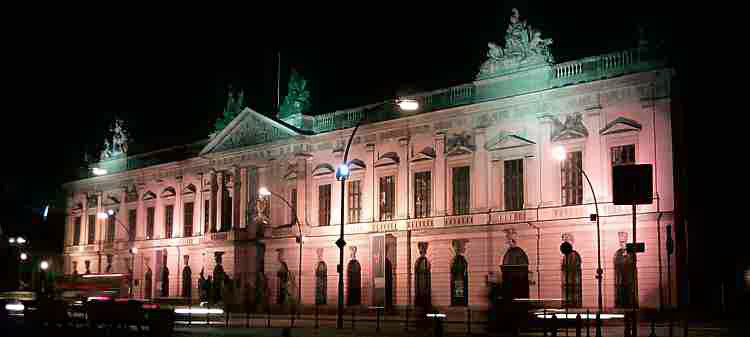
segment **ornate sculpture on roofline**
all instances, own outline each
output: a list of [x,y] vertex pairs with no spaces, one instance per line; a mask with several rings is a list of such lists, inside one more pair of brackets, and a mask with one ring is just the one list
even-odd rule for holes
[[551,64],[554,60],[549,47],[552,43],[552,39],[547,38],[545,39],[541,38],[541,32],[528,25],[525,20],[520,20],[520,16],[518,10],[514,8],[510,19],[510,23],[506,31],[505,40],[505,46],[502,47],[492,42],[488,43],[489,50],[487,54],[487,60],[483,63],[477,76],[478,79],[490,78],[496,75],[500,75],[522,67],[534,65]]
[[111,141],[109,138],[105,138],[104,147],[100,155],[100,160],[107,160],[117,156],[126,154],[128,149],[128,144],[130,141],[129,133],[125,127],[123,119],[115,119],[109,131],[112,135]]
[[289,81],[287,94],[279,108],[279,118],[284,119],[296,115],[302,114],[308,111],[311,105],[310,98],[310,93],[307,87],[307,82],[296,70],[292,70]]
[[244,93],[241,89],[239,93],[235,93],[230,86],[228,93],[227,102],[222,115],[216,120],[214,128],[214,133],[212,133],[210,137],[212,137],[217,134],[221,131],[234,120],[246,106],[244,99]]

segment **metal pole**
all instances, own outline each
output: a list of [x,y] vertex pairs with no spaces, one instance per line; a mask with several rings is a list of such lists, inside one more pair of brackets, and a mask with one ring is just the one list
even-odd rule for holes
[[632,209],[633,231],[633,247],[632,251],[633,267],[633,278],[631,287],[632,295],[632,336],[637,337],[638,335],[637,319],[636,315],[637,297],[637,265],[636,232],[636,204],[632,204]]
[[603,310],[602,285],[602,278],[603,270],[601,264],[601,253],[600,224],[598,208],[595,192],[589,178],[581,166],[579,169],[587,181],[591,191],[594,202],[595,208],[596,217],[597,237],[597,262],[598,266],[597,270],[598,292],[598,312],[596,320],[596,337],[602,337],[601,330],[601,321],[600,315]]

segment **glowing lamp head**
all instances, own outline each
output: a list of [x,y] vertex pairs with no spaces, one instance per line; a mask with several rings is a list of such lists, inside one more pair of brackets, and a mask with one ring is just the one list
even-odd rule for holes
[[554,159],[558,161],[564,161],[567,155],[565,148],[561,146],[557,146],[552,149],[552,155]]
[[103,220],[108,218],[110,216],[105,212],[101,212],[97,213],[97,215],[98,218]]
[[40,263],[40,267],[41,269],[46,271],[49,267],[49,262],[47,261],[43,261]]
[[410,99],[403,99],[398,101],[398,104],[401,110],[408,111],[413,111],[418,109],[419,108],[419,104],[416,100]]
[[26,243],[26,239],[22,237],[18,237],[16,240],[16,243],[20,244],[24,244]]
[[15,238],[12,238],[12,237],[8,239],[8,241],[10,244],[14,244],[16,242]]
[[26,261],[28,259],[28,255],[24,252],[23,251],[20,255],[20,259],[23,261]]
[[271,194],[271,192],[265,187],[261,187],[258,192],[260,196],[270,196]]
[[134,247],[130,249],[130,252],[133,254],[137,254],[138,250],[137,247]]
[[346,164],[341,164],[337,167],[336,172],[336,179],[339,181],[344,181],[348,179],[350,172],[349,166]]
[[114,209],[110,209],[106,212],[111,216],[112,214],[113,216],[115,212]]
[[101,168],[96,167],[92,169],[93,173],[93,174],[98,176],[107,174],[109,172],[105,169],[103,169]]

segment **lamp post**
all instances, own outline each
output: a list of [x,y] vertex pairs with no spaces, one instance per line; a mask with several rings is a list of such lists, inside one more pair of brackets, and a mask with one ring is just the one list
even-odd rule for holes
[[134,246],[134,242],[130,240],[131,237],[135,238],[134,237],[127,226],[126,226],[116,217],[118,211],[114,209],[110,209],[105,212],[99,212],[97,215],[98,218],[103,219],[107,219],[111,218],[117,222],[125,231],[128,236],[128,240],[130,244],[129,252],[131,256],[130,267],[129,275],[130,273],[129,282],[129,297],[133,297],[133,289],[134,267],[134,259],[138,249]]
[[298,299],[300,306],[302,302],[301,296],[302,282],[301,276],[302,270],[303,237],[301,229],[301,225],[296,214],[296,210],[287,199],[280,195],[271,191],[265,187],[261,187],[258,192],[260,196],[269,196],[273,195],[279,198],[286,203],[286,205],[292,210],[293,220],[292,218],[293,223],[289,225],[292,226],[296,223],[298,228],[298,235],[295,239],[299,245],[299,262],[298,289]]
[[22,264],[26,262],[29,258],[29,254],[24,251],[28,249],[28,240],[21,236],[17,237],[9,237],[8,242],[10,246],[15,248],[13,255],[17,253],[20,261],[18,265],[17,272],[19,287],[21,286],[23,279],[23,271]]
[[362,117],[357,122],[349,138],[344,154],[342,163],[336,168],[336,179],[341,181],[340,224],[340,236],[336,243],[339,248],[340,254],[339,263],[337,267],[337,271],[339,275],[338,284],[338,298],[337,321],[337,329],[343,328],[344,294],[343,270],[344,256],[344,248],[346,244],[344,237],[345,211],[344,212],[345,202],[345,183],[348,178],[350,173],[349,164],[347,161],[349,150],[355,134],[362,123],[365,119],[366,113],[387,104],[396,104],[401,110],[408,111],[413,111],[419,109],[419,104],[416,100],[410,99],[400,99],[396,100],[390,100],[371,107],[362,112]]
[[[571,166],[580,171],[585,178],[590,188],[594,202],[595,208],[595,215],[591,215],[596,218],[597,238],[597,276],[596,276],[598,283],[598,313],[596,321],[596,337],[601,337],[601,325],[600,316],[603,310],[602,285],[602,278],[603,270],[601,264],[601,251],[600,228],[598,206],[594,189],[592,184],[588,176],[582,167],[571,165]],[[565,150],[562,146],[558,146],[552,149],[553,158],[560,162],[566,159],[567,154]]]

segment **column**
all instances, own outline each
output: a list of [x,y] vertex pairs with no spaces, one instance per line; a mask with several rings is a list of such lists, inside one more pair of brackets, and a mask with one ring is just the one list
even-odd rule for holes
[[552,205],[556,205],[560,203],[560,165],[551,155],[553,145],[550,140],[552,124],[547,118],[539,118],[539,162],[541,174],[539,181],[541,185],[541,194],[540,199],[543,206]]
[[296,167],[297,173],[296,185],[297,193],[297,205],[296,214],[298,219],[303,226],[307,224],[306,218],[307,219],[306,209],[307,195],[307,161],[308,157],[303,155],[297,155],[296,160],[297,164]]
[[433,189],[432,193],[433,197],[433,216],[440,216],[445,215],[446,207],[446,183],[445,154],[445,134],[441,132],[436,134],[434,137],[434,143],[436,155],[434,162],[434,169],[432,173]]
[[248,178],[248,171],[247,167],[239,168],[239,182],[240,188],[238,202],[239,202],[238,213],[238,222],[239,228],[247,228],[248,211],[247,207],[248,203],[248,189],[249,185]]
[[129,240],[128,233],[129,228],[126,226],[129,226],[128,219],[128,209],[126,206],[127,188],[123,187],[120,194],[120,207],[118,212],[115,227],[116,225],[116,233],[120,233],[115,236],[115,241],[119,239]]
[[146,224],[147,218],[143,200],[144,184],[136,184],[137,201],[136,226],[136,240],[144,239],[146,235]]
[[215,231],[221,231],[224,225],[222,219],[223,215],[224,191],[225,188],[224,183],[224,173],[220,171],[216,173],[216,191],[215,195],[216,197],[213,203],[215,205],[215,209],[214,216],[215,226],[213,227]]
[[481,127],[474,130],[475,132],[475,143],[476,149],[473,155],[473,175],[470,179],[473,193],[473,197],[474,203],[470,206],[477,212],[486,212],[488,205],[487,153],[484,147],[486,140],[486,129]]
[[397,203],[396,208],[397,218],[402,219],[407,218],[409,214],[408,210],[409,202],[410,184],[409,169],[409,155],[408,150],[409,138],[401,138],[399,141],[399,157],[400,159],[399,164],[397,184],[396,190],[397,194],[396,199]]
[[[603,184],[604,170],[610,167],[602,161],[607,156],[602,152],[606,150],[601,145],[599,131],[601,128],[601,109],[597,108],[584,112],[584,122],[588,129],[589,134],[585,141],[585,156],[583,159],[583,168],[589,176],[597,197],[602,196],[606,191]],[[584,203],[593,203],[593,196],[585,181],[584,180],[583,197]]]
[[232,229],[236,229],[240,227],[240,220],[241,216],[240,210],[241,200],[241,180],[241,176],[241,172],[240,167],[234,166],[232,170],[232,177],[231,181],[232,191],[232,221],[231,223]]
[[366,144],[366,150],[367,156],[371,159],[366,168],[364,178],[362,200],[362,208],[361,221],[365,222],[374,220],[375,218],[374,211],[375,213],[373,199],[377,199],[376,194],[376,190],[373,178],[375,174],[374,162],[376,161],[375,154],[375,144]]
[[[256,191],[254,191],[256,198],[256,199],[259,198],[257,190],[261,188],[261,187],[265,187],[271,190],[272,186],[269,186],[269,182],[270,180],[268,176],[269,172],[269,167],[258,167],[257,170],[257,179],[258,183],[257,186]],[[270,213],[269,211],[269,215],[271,215]],[[271,221],[271,219],[268,220]]]
[[183,199],[182,195],[183,189],[183,176],[176,176],[175,200],[175,204],[173,210],[173,220],[172,237],[182,237],[184,228],[184,222],[183,215],[184,217],[183,206]]

